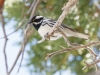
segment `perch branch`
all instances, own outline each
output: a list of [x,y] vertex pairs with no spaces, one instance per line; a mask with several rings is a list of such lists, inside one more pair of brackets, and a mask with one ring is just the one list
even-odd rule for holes
[[[43,37],[44,39],[44,37],[49,39],[51,37],[49,36],[53,36],[52,35],[58,28],[61,24],[65,17],[68,13],[69,10],[76,5],[77,1],[78,0],[69,0],[68,3],[66,3],[62,9],[63,9],[63,12],[62,13],[55,24],[50,32],[47,33],[49,34],[47,34]],[[40,43],[44,41],[39,40],[42,41]]]
[[[46,32],[48,33],[44,35],[46,36],[42,37],[42,39],[37,43],[41,43],[45,41],[45,39],[50,39],[50,35],[51,37],[52,35],[58,28],[61,24],[65,17],[68,13],[69,10],[76,5],[77,0],[69,0],[68,3],[66,3],[62,9],[64,11],[62,13],[55,24],[50,32]],[[67,38],[66,40],[68,45],[69,45]],[[65,38],[64,37],[64,39],[65,39]]]

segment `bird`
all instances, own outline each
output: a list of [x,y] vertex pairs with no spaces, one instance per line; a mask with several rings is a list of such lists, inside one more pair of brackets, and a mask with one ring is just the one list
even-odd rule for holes
[[[33,16],[29,22],[29,24],[32,24],[38,32],[42,38],[43,37],[48,33],[46,32],[48,32],[52,29],[56,22],[57,21],[49,18],[45,18],[44,16],[34,15],[36,16]],[[59,27],[59,28],[66,36],[67,37],[72,37],[70,36],[84,39],[88,39],[89,37],[89,35],[87,34],[78,32],[72,28],[64,24],[61,24]],[[56,40],[62,37],[62,34],[58,31],[57,31],[53,33],[53,35],[52,37],[51,35],[49,40]]]

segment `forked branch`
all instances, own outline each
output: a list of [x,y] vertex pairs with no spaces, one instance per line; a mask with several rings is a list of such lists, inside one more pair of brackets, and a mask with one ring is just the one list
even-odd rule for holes
[[87,47],[100,44],[100,41],[96,42],[93,42],[86,45],[79,46],[75,46],[71,48],[68,48],[61,50],[51,53],[47,54],[47,57],[45,58],[46,60],[51,57],[56,56],[54,55],[60,54],[65,52],[74,51],[81,48],[87,48]]

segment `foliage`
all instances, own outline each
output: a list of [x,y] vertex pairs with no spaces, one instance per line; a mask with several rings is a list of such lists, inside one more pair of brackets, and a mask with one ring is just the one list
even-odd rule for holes
[[[92,70],[87,70],[83,71],[81,70],[84,65],[84,60],[87,60],[86,55],[88,52],[86,50],[82,50],[82,52],[78,51],[71,52],[67,53],[60,54],[52,58],[47,61],[46,62],[45,58],[47,54],[48,53],[53,52],[57,50],[60,50],[61,48],[60,46],[68,47],[67,46],[65,42],[62,38],[56,41],[46,41],[40,44],[37,44],[37,41],[41,39],[41,38],[37,32],[36,30],[30,38],[28,43],[30,47],[30,50],[27,52],[29,56],[28,62],[27,66],[31,67],[30,71],[33,72],[39,73],[41,74],[45,72],[46,74],[47,75],[51,75],[58,71],[62,70],[71,69],[72,73],[74,72],[75,73],[78,75],[82,75],[84,72],[88,72]],[[73,37],[70,37],[69,40],[74,43],[85,44],[91,41],[91,40],[95,40],[97,38],[97,34],[96,36],[98,29],[100,20],[99,9],[92,1],[93,0],[79,0],[79,1],[75,9],[75,10],[69,12],[69,13],[66,17],[63,23],[68,25],[69,26],[70,26],[76,30],[83,33],[88,33],[90,35],[90,39],[87,41],[85,41],[85,40]],[[62,8],[64,3],[66,3],[66,0],[47,0],[47,2],[42,2],[40,3],[38,8],[36,12],[36,14],[43,15],[43,16],[57,20],[57,19],[61,13],[62,12],[61,8]],[[6,12],[10,15],[5,16],[9,19],[13,18],[18,22],[23,18],[19,16],[25,16],[22,13],[23,11],[26,12],[29,8],[32,1],[33,0],[27,0],[28,2],[29,3],[22,1],[13,2],[12,7],[6,5],[5,8]],[[29,4],[29,5],[26,4],[30,3]],[[24,10],[22,11],[23,8]]]

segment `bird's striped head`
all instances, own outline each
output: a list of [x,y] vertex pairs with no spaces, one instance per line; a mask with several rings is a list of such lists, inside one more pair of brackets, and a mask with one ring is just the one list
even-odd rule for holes
[[38,29],[43,21],[43,16],[32,16],[34,17],[30,20],[29,24],[32,24],[38,31]]
[[43,18],[43,16],[33,16],[33,17],[30,21],[29,23],[31,23],[35,25],[37,25],[42,22]]

